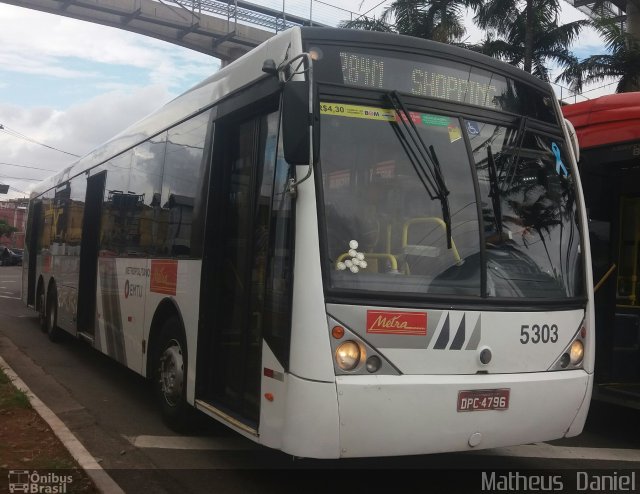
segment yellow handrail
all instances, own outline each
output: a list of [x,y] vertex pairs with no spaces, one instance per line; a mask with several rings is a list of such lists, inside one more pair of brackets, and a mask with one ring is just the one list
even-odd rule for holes
[[618,266],[614,263],[609,269],[602,277],[599,281],[594,287],[594,292],[595,294],[598,290],[607,280],[613,273],[617,267]]
[[[414,218],[405,222],[403,227],[402,246],[404,247],[408,245],[408,232],[409,228],[412,224],[419,223],[432,222],[436,223],[442,227],[446,232],[446,224],[441,218],[435,217],[424,217],[420,218]],[[461,263],[461,258],[459,254],[458,250],[452,237],[451,242],[453,254],[457,264]]]

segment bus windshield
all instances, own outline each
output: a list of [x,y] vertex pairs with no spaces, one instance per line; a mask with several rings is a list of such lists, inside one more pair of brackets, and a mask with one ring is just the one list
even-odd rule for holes
[[[393,109],[320,101],[322,148],[320,154],[325,232],[325,264],[330,289],[411,294],[548,299],[576,297],[583,294],[582,271],[580,267],[580,235],[577,227],[574,183],[570,173],[562,140],[526,130],[526,125],[514,128],[428,112],[410,111],[401,118]],[[417,162],[412,135],[407,135],[400,119],[410,118],[428,154],[424,167]],[[446,193],[447,208],[443,207],[443,194],[433,194],[422,174],[433,170],[435,162]]]

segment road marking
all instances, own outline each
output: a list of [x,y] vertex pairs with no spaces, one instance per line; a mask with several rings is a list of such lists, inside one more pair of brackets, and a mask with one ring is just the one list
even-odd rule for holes
[[142,435],[140,436],[125,436],[128,441],[133,445],[140,448],[153,448],[183,450],[238,450],[238,451],[258,449],[259,446],[241,437],[222,437],[218,438],[208,437],[176,436],[156,436]]
[[[491,449],[472,452],[472,454],[530,458],[611,461],[640,462],[640,450],[631,449],[596,448],[555,446],[544,443]],[[221,451],[228,450],[245,451],[258,449],[259,446],[241,437],[236,438],[232,437],[215,438],[211,437],[162,436],[141,435],[141,436],[124,437],[133,445],[140,448],[182,450],[210,450]]]
[[9,296],[4,295],[0,295],[0,298],[13,299],[19,299],[17,300],[21,299],[21,297]]
[[533,444],[484,450],[474,452],[477,454],[518,457],[581,460],[615,461],[634,462],[640,462],[640,450],[636,449],[591,448],[583,447],[561,446],[555,446],[544,443]]
[[15,283],[18,281],[6,280],[2,280],[3,283]]

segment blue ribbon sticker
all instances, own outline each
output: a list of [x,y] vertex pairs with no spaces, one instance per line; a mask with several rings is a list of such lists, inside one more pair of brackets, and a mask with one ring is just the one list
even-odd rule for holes
[[568,172],[561,158],[560,149],[554,141],[551,146],[552,153],[553,153],[556,159],[556,171],[559,175],[562,172],[565,177],[568,177]]

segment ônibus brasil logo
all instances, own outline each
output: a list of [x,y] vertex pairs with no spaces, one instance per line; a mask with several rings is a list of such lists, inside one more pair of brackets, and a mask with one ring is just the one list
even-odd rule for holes
[[63,494],[67,493],[67,486],[73,482],[73,475],[62,475],[57,473],[51,472],[41,474],[36,471],[31,472],[27,470],[10,470],[8,474],[9,490],[10,493],[56,494]]

